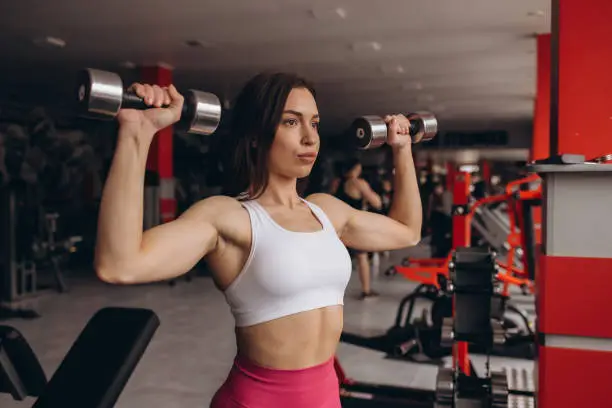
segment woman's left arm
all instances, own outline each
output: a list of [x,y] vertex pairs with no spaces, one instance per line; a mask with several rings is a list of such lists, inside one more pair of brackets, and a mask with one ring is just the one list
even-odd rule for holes
[[385,117],[388,127],[388,144],[392,146],[394,165],[394,194],[388,216],[357,210],[332,196],[325,194],[315,194],[307,198],[323,208],[333,223],[341,239],[348,247],[364,251],[378,251],[398,249],[416,245],[420,240],[422,217],[422,207],[417,180],[415,166],[412,155],[412,145],[409,133],[409,121],[402,115]]

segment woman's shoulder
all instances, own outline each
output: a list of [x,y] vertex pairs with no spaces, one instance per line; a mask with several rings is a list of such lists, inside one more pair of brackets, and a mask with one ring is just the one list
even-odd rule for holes
[[211,196],[201,200],[193,205],[194,209],[207,218],[216,229],[220,236],[233,242],[239,242],[246,238],[250,233],[249,227],[250,223],[248,214],[238,198],[227,196],[219,195],[217,196]]
[[221,195],[215,195],[202,199],[194,204],[191,210],[200,213],[205,213],[213,215],[215,219],[222,219],[228,216],[231,216],[238,212],[243,212],[244,210],[239,200],[233,197]]
[[315,193],[306,197],[306,201],[317,206],[332,223],[338,229],[343,223],[350,211],[352,211],[352,207],[349,206],[344,202],[336,197],[326,193]]
[[216,208],[221,209],[225,207],[230,208],[238,208],[241,206],[238,198],[222,195],[215,195],[199,200],[195,205],[203,208],[204,207]]
[[327,193],[314,193],[306,196],[304,200],[319,207],[324,207],[331,204],[332,206],[334,202],[340,201],[337,197]]

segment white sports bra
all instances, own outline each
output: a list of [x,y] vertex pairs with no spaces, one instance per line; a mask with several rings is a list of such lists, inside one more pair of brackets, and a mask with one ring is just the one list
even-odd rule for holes
[[344,293],[348,283],[351,271],[351,259],[345,246],[338,237],[334,227],[321,208],[303,199],[323,226],[321,230],[313,232],[294,232],[285,229],[275,222],[266,210],[255,200],[240,202],[248,212],[251,221],[252,239],[250,252],[246,262],[238,276],[224,292],[226,298],[238,327],[250,326],[301,312],[333,305],[343,305]]

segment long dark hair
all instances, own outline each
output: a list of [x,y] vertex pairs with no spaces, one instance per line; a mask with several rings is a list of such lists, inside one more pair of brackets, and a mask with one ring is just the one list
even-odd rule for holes
[[231,113],[231,120],[227,137],[227,143],[223,142],[223,151],[227,153],[225,163],[226,179],[224,193],[235,197],[246,192],[251,200],[261,195],[268,185],[268,162],[269,152],[288,97],[292,89],[299,88],[304,88],[310,91],[315,98],[316,94],[314,88],[308,81],[295,74],[287,73],[261,73],[249,80],[237,97]]
[[362,164],[360,159],[357,157],[352,157],[346,162],[343,175],[344,178],[348,178],[348,173],[353,170],[354,167]]

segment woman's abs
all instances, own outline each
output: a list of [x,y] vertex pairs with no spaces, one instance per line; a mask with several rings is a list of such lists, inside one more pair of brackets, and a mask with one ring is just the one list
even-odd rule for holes
[[293,370],[311,367],[325,362],[334,354],[341,334],[343,323],[342,306],[332,306],[299,313],[253,326],[236,328],[236,332],[239,354],[256,364],[260,366],[284,370]]

